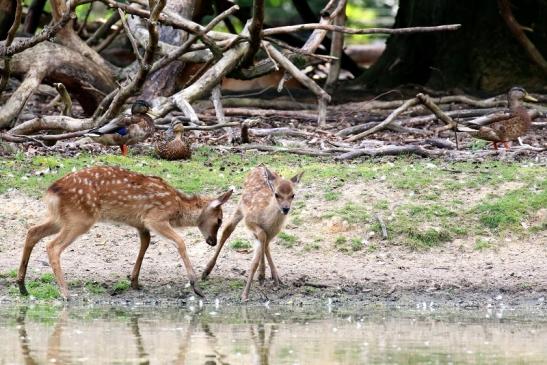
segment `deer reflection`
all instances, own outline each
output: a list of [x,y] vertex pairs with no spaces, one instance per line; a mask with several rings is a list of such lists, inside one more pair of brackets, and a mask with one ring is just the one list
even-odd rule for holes
[[134,313],[130,315],[130,325],[134,340],[135,340],[135,344],[137,351],[137,355],[139,360],[139,364],[148,365],[150,362],[148,358],[149,356],[145,350],[143,341],[139,326],[139,319],[141,315]]
[[277,331],[277,325],[272,325],[267,336],[267,331],[266,326],[262,323],[255,326],[252,325],[249,327],[253,344],[255,356],[253,363],[257,365],[269,365],[270,351],[275,334]]
[[[71,355],[61,350],[61,338],[64,328],[65,330],[68,317],[68,312],[64,307],[54,327],[52,334],[49,336],[46,355],[46,359],[47,363],[66,364],[72,363],[70,356]],[[28,307],[24,306],[20,308],[16,321],[18,325],[18,331],[21,351],[25,364],[33,365],[41,363],[35,359],[31,348],[30,341],[26,328],[26,318],[28,310]]]

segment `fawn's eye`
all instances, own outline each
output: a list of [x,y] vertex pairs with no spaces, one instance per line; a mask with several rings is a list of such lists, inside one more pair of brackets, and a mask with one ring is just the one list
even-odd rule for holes
[[295,196],[295,194],[292,194],[290,197],[292,200]]
[[275,197],[278,198],[280,198],[280,195],[277,193],[275,193]]
[[218,225],[221,225],[222,223],[222,219],[219,218],[218,221]]

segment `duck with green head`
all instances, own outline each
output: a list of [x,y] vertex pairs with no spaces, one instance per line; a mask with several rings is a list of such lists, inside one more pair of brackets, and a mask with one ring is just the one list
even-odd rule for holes
[[152,136],[155,131],[153,116],[150,112],[151,106],[146,100],[136,100],[132,106],[130,116],[124,116],[113,120],[109,123],[101,127],[89,131],[85,136],[89,137],[95,142],[110,146],[115,145],[120,146],[123,157],[127,155],[129,145],[135,144],[143,141]]

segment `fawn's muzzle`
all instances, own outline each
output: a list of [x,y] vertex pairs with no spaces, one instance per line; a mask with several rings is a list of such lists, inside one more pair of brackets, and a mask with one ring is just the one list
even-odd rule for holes
[[216,238],[210,237],[209,237],[206,239],[206,243],[211,246],[215,246],[217,243],[217,242]]
[[282,212],[285,216],[286,215],[289,213],[290,208],[286,207],[282,208]]

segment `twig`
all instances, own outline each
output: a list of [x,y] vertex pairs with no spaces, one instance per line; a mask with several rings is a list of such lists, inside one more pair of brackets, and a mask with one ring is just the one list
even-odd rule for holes
[[104,36],[108,31],[110,31],[111,27],[115,24],[120,20],[120,15],[118,12],[114,12],[95,32],[92,36],[87,39],[86,42],[88,45],[92,45],[96,44],[98,40]]
[[326,103],[330,102],[330,95],[325,92],[319,85],[300,70],[279,51],[277,49],[267,42],[263,42],[264,47],[267,48],[272,57],[276,61],[297,80],[317,95],[319,102],[319,116],[318,121],[320,125],[324,125],[326,118]]
[[139,51],[137,42],[134,37],[125,19],[125,15],[121,9],[118,9],[118,11],[123,27],[132,47],[134,53],[138,61],[141,66],[142,67],[144,63],[143,57],[141,55]]
[[14,43],[10,46],[0,45],[0,56],[9,57],[21,52],[41,42],[52,38],[71,20],[76,17],[73,13],[73,0],[69,0],[67,4],[67,10],[60,19],[59,21],[52,26],[47,26],[43,28],[41,32],[32,37],[21,40]]
[[[211,96],[211,100],[213,103],[218,123],[222,124],[226,123],[222,104],[221,99],[221,92],[220,85],[218,85],[212,89]],[[232,143],[234,138],[233,131],[230,127],[225,127],[225,131],[228,137],[228,143]]]
[[70,96],[66,88],[63,83],[54,83],[55,88],[58,92],[61,99],[63,101],[64,107],[61,114],[63,116],[72,116],[72,101]]
[[286,33],[291,33],[306,30],[314,30],[318,29],[328,31],[340,32],[350,34],[403,34],[427,32],[452,31],[459,29],[462,24],[452,24],[448,25],[419,27],[397,28],[378,28],[358,29],[326,24],[312,23],[310,24],[303,24],[286,26],[264,29],[263,32],[263,36],[269,36]]
[[402,113],[409,108],[417,104],[419,99],[414,98],[406,101],[399,107],[392,112],[384,121],[377,125],[365,131],[353,136],[348,138],[347,140],[352,142],[363,138],[369,135],[386,128],[389,124],[393,122],[398,115]]
[[405,146],[386,146],[375,148],[356,149],[349,152],[343,153],[335,157],[335,160],[347,160],[366,155],[371,156],[401,155],[402,154],[414,154],[418,155],[422,157],[433,157],[439,155],[436,153],[428,151],[421,146],[411,145],[407,145]]
[[535,46],[526,35],[523,30],[521,25],[517,21],[514,17],[511,9],[511,5],[509,0],[498,0],[498,5],[500,9],[501,15],[510,31],[520,44],[521,44],[532,61],[538,65],[543,71],[545,73],[547,73],[547,61],[538,50]]
[[92,2],[88,4],[90,5],[89,6],[84,17],[84,19],[82,23],[76,33],[80,35],[81,35],[83,31],[87,24],[88,20],[89,17],[93,9],[93,2]]
[[249,145],[243,145],[230,147],[231,149],[238,150],[256,150],[265,152],[282,153],[289,153],[301,155],[313,156],[318,157],[325,156],[329,156],[332,154],[329,152],[311,149],[299,148],[291,148],[275,146],[264,145],[252,144]]
[[442,111],[431,99],[429,96],[422,93],[417,93],[416,97],[419,101],[434,113],[437,117],[448,125],[452,128],[456,126],[456,122],[449,116]]
[[103,41],[93,48],[96,52],[100,52],[110,45],[118,35],[124,27],[118,27],[114,29],[114,31],[109,34]]
[[201,34],[206,34],[212,29],[221,21],[232,14],[239,10],[239,6],[234,5],[214,18],[203,30],[200,34],[191,34],[185,42],[175,51],[165,56],[153,64],[151,72],[153,72],[159,69],[164,67],[168,64],[177,59],[188,50],[193,43],[198,40]]
[[157,0],[155,4],[151,7],[150,18],[148,24],[149,40],[144,55],[142,63],[134,79],[121,88],[114,97],[108,109],[99,120],[98,125],[102,125],[113,118],[119,113],[125,102],[131,95],[141,89],[150,70],[153,60],[159,38],[158,29],[158,19],[164,6],[165,6],[166,0]]
[[[13,41],[15,37],[16,32],[20,25],[22,16],[22,0],[16,0],[16,7],[14,19],[13,23],[8,31],[8,32],[4,47],[4,52],[7,51],[5,47],[9,47]],[[7,85],[10,75],[10,65],[11,57],[0,53],[0,59],[3,59],[4,63],[3,67],[0,74],[0,96]]]

